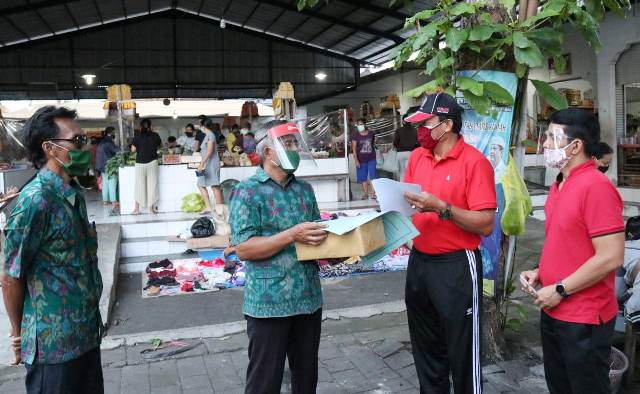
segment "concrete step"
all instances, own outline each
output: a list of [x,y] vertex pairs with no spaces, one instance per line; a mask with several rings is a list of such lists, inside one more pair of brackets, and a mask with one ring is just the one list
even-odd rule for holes
[[121,248],[121,256],[124,258],[149,256],[152,260],[161,255],[174,254],[178,254],[183,252],[187,249],[186,242],[170,242],[166,240],[166,236],[157,236],[153,237],[140,237],[123,239],[120,246]]
[[166,259],[173,260],[194,258],[199,257],[195,254],[189,255],[184,255],[181,253],[174,253],[176,254],[171,254],[148,256],[128,257],[124,257],[120,259],[119,266],[119,272],[122,274],[139,273],[144,272],[147,265],[151,262]]
[[161,220],[144,223],[128,223],[122,224],[123,240],[150,237],[166,237],[170,235],[176,236],[186,228],[190,228],[193,223],[198,219],[196,217],[192,219]]

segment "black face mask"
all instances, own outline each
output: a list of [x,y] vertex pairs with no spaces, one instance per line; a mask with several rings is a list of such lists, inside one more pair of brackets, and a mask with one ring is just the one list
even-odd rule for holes
[[606,165],[608,166],[599,166],[598,169],[600,171],[603,173],[605,173],[609,170],[610,166]]
[[185,132],[185,135],[190,138],[194,135],[193,134],[192,132]]

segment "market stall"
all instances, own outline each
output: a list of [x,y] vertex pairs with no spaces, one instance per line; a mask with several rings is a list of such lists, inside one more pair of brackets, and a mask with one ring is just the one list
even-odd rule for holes
[[[315,163],[302,161],[300,167],[296,172],[297,177],[310,183],[314,189],[317,201],[321,203],[326,202],[349,201],[349,178],[348,161],[346,157],[340,157],[339,152],[345,152],[347,137],[347,126],[343,111],[306,118],[294,120],[304,132],[307,143],[313,151]],[[159,198],[157,206],[159,212],[179,212],[183,197],[198,191],[195,169],[200,160],[198,154],[191,156],[163,155],[159,171]],[[135,187],[135,169],[130,162],[119,170],[119,189],[121,212],[126,213],[133,211]],[[220,182],[223,183],[228,180],[241,181],[253,175],[258,167],[252,165],[244,158],[239,155],[236,161],[230,161],[236,164],[241,163],[246,166],[222,166],[220,173]],[[223,162],[230,162],[223,157]],[[338,133],[342,138],[336,139]]]

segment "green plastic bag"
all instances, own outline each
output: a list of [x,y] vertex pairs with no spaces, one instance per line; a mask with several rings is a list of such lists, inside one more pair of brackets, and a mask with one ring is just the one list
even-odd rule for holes
[[201,212],[205,207],[204,199],[202,197],[199,193],[193,193],[187,195],[183,197],[182,201],[181,210],[184,212],[190,213],[197,212]]
[[505,197],[505,208],[501,220],[501,227],[505,235],[522,235],[525,231],[526,218],[532,213],[532,201],[525,183],[518,170],[513,159],[510,154],[507,167],[501,179]]

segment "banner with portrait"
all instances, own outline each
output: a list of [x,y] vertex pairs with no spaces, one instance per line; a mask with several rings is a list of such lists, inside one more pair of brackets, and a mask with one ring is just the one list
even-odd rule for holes
[[[509,158],[509,150],[513,116],[513,106],[499,105],[493,102],[490,111],[496,116],[488,115],[480,115],[468,105],[461,92],[457,92],[457,100],[465,109],[463,116],[462,134],[466,142],[475,147],[490,161],[494,169],[496,192],[498,207],[496,211],[494,231],[490,236],[482,238],[480,247],[483,265],[483,282],[484,294],[495,295],[495,286],[501,254],[502,231],[500,222],[505,205],[505,198],[501,178],[506,169]],[[462,71],[458,75],[472,78],[479,81],[491,81],[497,83],[505,89],[515,98],[517,87],[517,77],[511,73],[495,71]]]

